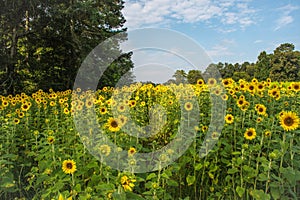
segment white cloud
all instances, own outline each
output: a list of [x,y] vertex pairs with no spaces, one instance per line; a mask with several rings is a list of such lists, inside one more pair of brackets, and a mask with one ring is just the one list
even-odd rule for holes
[[291,15],[292,12],[299,9],[299,7],[298,6],[294,6],[290,4],[287,5],[279,8],[276,10],[279,11],[281,14],[279,18],[279,19],[276,20],[276,24],[275,31],[280,29],[287,25],[292,23],[294,20],[294,19]]
[[126,0],[124,10],[123,8],[123,13],[127,21],[125,25],[130,28],[137,28],[153,26],[167,25],[171,23],[189,23],[206,22],[213,19],[218,20],[221,25],[237,25],[243,28],[255,23],[253,18],[256,11],[253,9],[249,8],[248,1],[238,0],[163,0]]
[[232,47],[236,44],[234,40],[229,40],[225,39],[220,42],[222,43],[217,44],[211,48],[212,49],[207,50],[208,55],[214,60],[216,59],[214,58],[218,58],[222,56],[231,56],[235,54],[231,51]]

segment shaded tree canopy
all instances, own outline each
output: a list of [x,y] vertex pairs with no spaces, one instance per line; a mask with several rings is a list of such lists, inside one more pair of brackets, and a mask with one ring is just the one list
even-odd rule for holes
[[[1,24],[0,29],[0,88],[1,94],[13,94],[21,92],[32,92],[38,89],[47,89],[52,88],[56,90],[63,90],[72,88],[76,74],[83,60],[89,53],[94,48],[101,42],[110,37],[118,33],[127,31],[123,27],[125,20],[121,12],[124,2],[121,0],[93,0],[89,1],[67,0],[40,1],[34,0],[24,1],[20,0],[0,1]],[[131,54],[124,54],[112,64],[105,73],[104,80],[101,80],[99,87],[106,85],[112,85],[125,73],[129,71],[134,66],[130,58]],[[112,51],[119,51],[118,46]],[[109,51],[106,56],[110,56]],[[125,40],[125,37],[119,40]]]

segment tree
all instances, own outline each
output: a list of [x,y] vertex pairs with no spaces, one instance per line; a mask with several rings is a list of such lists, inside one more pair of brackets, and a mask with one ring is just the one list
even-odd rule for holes
[[300,52],[298,51],[294,51],[294,45],[289,43],[284,43],[286,44],[282,44],[274,50],[274,55],[272,56],[271,63],[270,78],[275,81],[299,81],[300,79]]
[[[0,56],[4,61],[0,63],[1,93],[16,93],[27,89],[27,93],[38,89],[47,89],[51,87],[57,90],[63,90],[72,88],[76,74],[82,62],[92,49],[106,39],[118,33],[127,31],[123,26],[125,20],[121,12],[123,5],[123,0],[114,0],[110,1],[106,0],[80,1],[74,0],[32,1],[11,0],[13,1],[0,1],[1,21],[1,49]],[[106,75],[110,85],[122,74],[128,72],[134,66],[130,60],[131,54],[127,54],[116,60],[109,69],[112,73],[107,73]],[[110,56],[109,50],[105,56]],[[111,51],[118,51],[117,47]],[[120,38],[120,42],[126,38]],[[107,84],[103,80],[101,84]]]
[[186,72],[183,70],[176,70],[173,76],[175,79],[175,83],[178,84],[182,83],[186,83],[187,79],[186,81],[187,76]]
[[190,70],[187,75],[187,80],[190,84],[194,84],[197,83],[197,80],[202,78],[202,75],[200,70]]

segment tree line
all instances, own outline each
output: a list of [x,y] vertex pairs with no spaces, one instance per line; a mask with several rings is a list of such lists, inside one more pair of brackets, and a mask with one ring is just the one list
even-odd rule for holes
[[[123,37],[119,38],[120,42],[126,40],[126,28],[124,28],[125,19],[121,11],[124,6],[123,0],[91,0],[87,1],[69,0],[58,0],[46,1],[30,0],[26,1],[20,0],[2,0],[0,4],[0,75],[0,94],[4,95],[24,92],[29,93],[42,89],[47,90],[51,88],[55,90],[64,90],[72,88],[78,71],[83,61],[94,48],[103,41],[119,33],[125,33]],[[274,81],[298,81],[300,76],[300,52],[295,50],[295,46],[290,43],[283,43],[271,53],[261,52],[255,63],[245,62],[241,64],[221,63],[212,64],[203,72],[196,70],[191,70],[187,73],[183,70],[176,70],[174,77],[166,83],[176,83],[185,82],[194,83],[214,67],[218,69],[222,78],[230,77],[236,80],[241,79],[250,80],[255,77],[259,80],[270,78]],[[97,88],[108,86],[114,86],[122,77],[126,76],[127,84],[134,82],[134,76],[132,72],[134,65],[131,59],[132,53],[123,53],[107,69],[102,76]],[[106,52],[105,56],[109,57],[117,52],[121,52],[117,43]]]
[[300,81],[300,52],[295,50],[295,46],[291,43],[283,43],[278,46],[272,53],[266,53],[266,51],[262,51],[258,56],[257,61],[254,63],[245,62],[232,64],[233,63],[224,63],[220,62],[216,64],[212,64],[208,66],[204,73],[199,70],[191,70],[187,72],[183,70],[176,70],[172,78],[166,83],[180,83],[185,82],[192,83],[196,83],[198,79],[203,78],[203,75],[210,73],[210,70],[216,69],[219,71],[221,78],[232,78],[236,81],[243,79],[249,81],[254,78],[258,79],[259,81],[263,81],[269,78],[273,81]]

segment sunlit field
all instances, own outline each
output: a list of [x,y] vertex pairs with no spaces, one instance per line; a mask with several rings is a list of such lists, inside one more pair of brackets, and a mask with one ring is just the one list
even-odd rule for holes
[[[260,82],[253,78],[250,83],[243,80],[236,82],[231,79],[225,79],[218,81],[211,79],[206,83],[201,78],[196,84],[164,85],[134,84],[120,88],[106,87],[95,92],[78,89],[63,91],[38,91],[32,94],[19,94],[15,96],[0,96],[0,142],[0,199],[119,199],[249,199],[297,199],[300,195],[300,131],[299,126],[300,100],[300,82],[273,82],[269,79]],[[191,144],[184,154],[169,165],[150,172],[135,173],[135,156],[139,153],[148,153],[162,148],[172,141],[181,128],[181,113],[193,113],[197,109],[199,119],[196,126],[192,127],[195,134]],[[212,96],[220,98],[224,103],[226,113],[219,115],[224,124],[221,132],[213,132],[209,140],[215,140],[215,144],[206,156],[198,155],[211,125]],[[110,142],[94,145],[92,152],[87,146],[87,140],[96,137],[89,125],[91,121],[87,114],[91,109],[96,115],[98,127]],[[115,170],[104,159],[118,152],[125,151],[126,155],[122,161],[128,163],[128,170]],[[129,133],[136,132],[136,127],[143,127],[149,124],[155,134],[148,137],[140,137]],[[90,138],[78,131],[73,120],[82,117],[82,121]],[[171,149],[159,158],[159,163],[165,162],[178,152]],[[117,149],[113,148],[110,143],[117,145]],[[188,123],[193,118],[186,118]],[[99,160],[94,154],[99,155]]]

